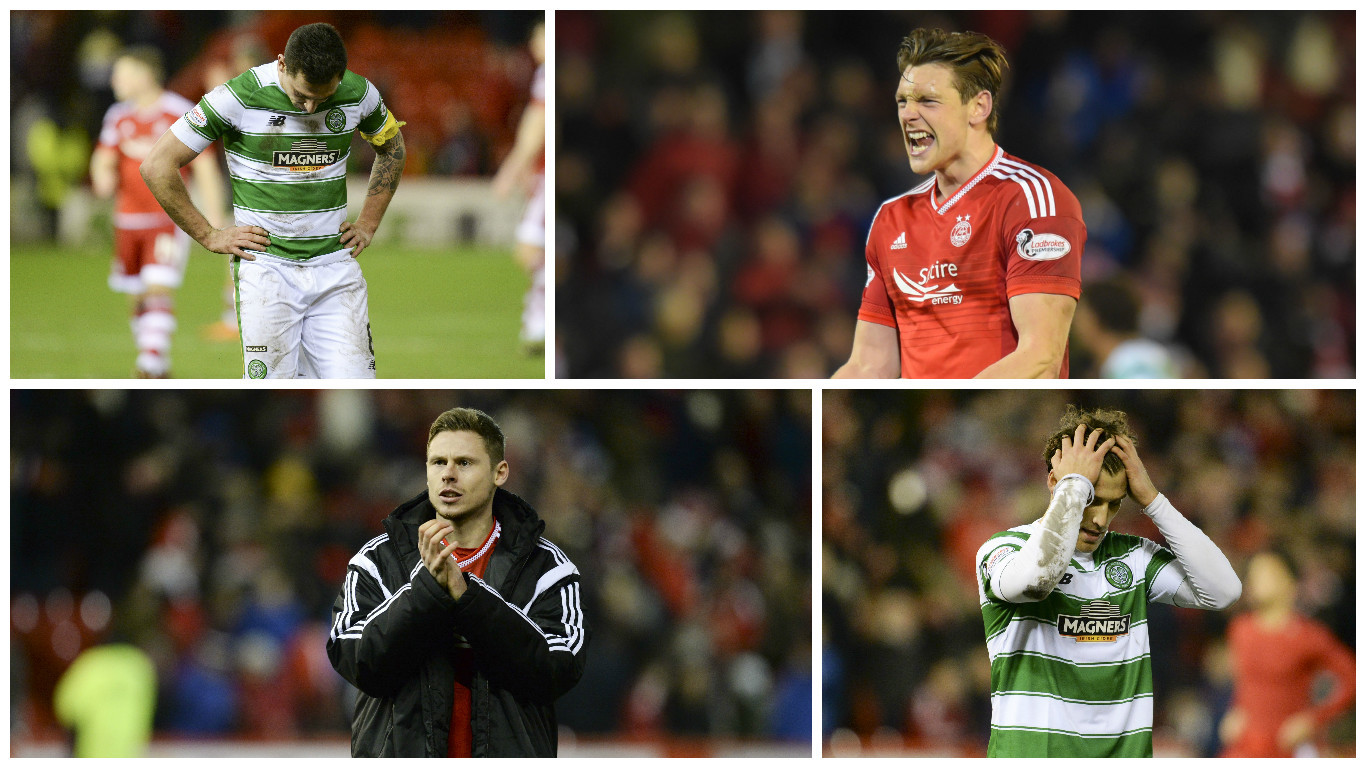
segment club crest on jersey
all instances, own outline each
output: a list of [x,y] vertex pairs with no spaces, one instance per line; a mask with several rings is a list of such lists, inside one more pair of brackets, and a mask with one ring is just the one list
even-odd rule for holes
[[1108,582],[1117,589],[1127,589],[1133,584],[1133,577],[1132,572],[1128,566],[1122,561],[1112,561],[1105,566],[1104,574]]
[[289,151],[274,151],[273,156],[273,166],[277,168],[287,168],[293,172],[304,172],[315,171],[337,162],[341,151],[328,149],[323,142],[313,139],[302,139],[292,143]]
[[334,133],[341,133],[346,125],[346,118],[342,109],[338,108],[333,108],[327,114],[325,120],[325,124],[328,129]]
[[1079,615],[1060,614],[1057,619],[1057,628],[1060,635],[1071,637],[1077,642],[1116,642],[1118,638],[1129,633],[1132,614],[1121,614],[1118,606],[1105,600],[1094,600],[1082,605]]
[[957,216],[957,222],[950,232],[950,241],[953,246],[960,247],[966,244],[970,238],[972,233],[972,228],[970,222],[970,215]]
[[1027,228],[1021,231],[1016,237],[1018,255],[1026,259],[1038,261],[1044,261],[1057,260],[1068,254],[1071,248],[1069,241],[1062,236],[1050,233],[1034,233],[1032,229]]

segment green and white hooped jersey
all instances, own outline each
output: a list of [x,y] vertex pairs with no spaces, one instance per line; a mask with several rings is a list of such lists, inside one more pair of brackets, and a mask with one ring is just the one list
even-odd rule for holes
[[300,112],[280,87],[277,62],[273,61],[253,68],[206,94],[195,107],[170,126],[175,135],[194,151],[201,152],[215,140],[222,140],[230,174],[236,225],[257,225],[268,231],[271,243],[266,250],[249,252],[294,262],[329,263],[351,253],[340,244],[340,226],[346,216],[346,168],[355,131],[374,136],[384,127],[388,112],[376,88],[365,78],[346,70],[335,93],[312,114]]
[[1172,552],[1142,537],[1108,532],[1094,553],[1075,553],[1061,581],[1049,596],[1040,602],[1008,603],[993,591],[993,581],[1038,527],[1037,523],[1014,528],[991,537],[977,552],[977,578],[991,666],[992,716],[988,756],[1009,757],[1150,757],[1152,753],[1153,694],[1147,608],[1148,601],[1170,602],[1184,579]]

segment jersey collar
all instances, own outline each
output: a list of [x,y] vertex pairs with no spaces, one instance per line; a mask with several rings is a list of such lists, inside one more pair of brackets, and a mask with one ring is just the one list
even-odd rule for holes
[[502,536],[501,525],[495,518],[495,524],[490,533],[481,547],[465,560],[461,560],[456,556],[457,566],[462,570],[466,569],[488,553],[495,543]]
[[943,215],[960,200],[982,179],[993,171],[1004,154],[1003,150],[998,144],[990,160],[967,182],[951,197],[941,206],[936,203],[937,184],[931,187],[931,203],[937,214]]

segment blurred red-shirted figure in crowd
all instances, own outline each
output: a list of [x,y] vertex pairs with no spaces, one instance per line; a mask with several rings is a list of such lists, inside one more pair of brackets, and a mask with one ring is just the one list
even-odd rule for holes
[[[1220,725],[1220,736],[1225,745],[1222,757],[1316,757],[1315,739],[1322,729],[1351,706],[1355,691],[1355,661],[1352,652],[1334,637],[1325,625],[1295,612],[1297,578],[1292,560],[1284,554],[1267,551],[1254,556],[1249,565],[1246,596],[1253,610],[1237,617],[1230,625],[1229,637],[1233,660],[1235,684],[1233,706]],[[1311,700],[1315,681],[1321,672],[1333,676],[1335,685],[1326,699],[1316,704]]]

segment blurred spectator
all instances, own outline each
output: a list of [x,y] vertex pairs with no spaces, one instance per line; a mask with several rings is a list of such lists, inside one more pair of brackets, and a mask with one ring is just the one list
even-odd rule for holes
[[[1138,337],[1193,359],[1179,373],[1215,377],[1354,377],[1355,312],[1354,17],[1348,12],[1136,12],[994,11],[849,13],[784,11],[624,14],[573,11],[557,13],[557,195],[559,227],[558,355],[572,377],[826,376],[847,356],[865,272],[862,244],[878,202],[915,187],[894,122],[895,53],[898,40],[918,25],[987,32],[1006,46],[1011,64],[998,143],[1055,171],[1080,197],[1090,234],[1083,264],[1083,303],[1094,281],[1124,275],[1138,291]],[[1102,358],[1072,368],[1072,377],[1098,377]],[[690,283],[682,275],[702,272],[706,280]]]
[[150,738],[156,694],[156,678],[152,662],[145,652],[133,645],[118,643],[92,647],[82,652],[63,675],[54,693],[53,707],[59,719],[74,735],[72,757],[142,757]]
[[[1221,757],[1318,757],[1317,736],[1353,705],[1356,683],[1354,656],[1321,623],[1298,615],[1295,609],[1298,587],[1293,557],[1270,549],[1253,556],[1248,565],[1248,601],[1251,611],[1236,618],[1228,629],[1234,676],[1233,703],[1220,724],[1220,736],[1225,745]],[[1317,697],[1318,678],[1332,676],[1331,695]]]
[[[824,392],[822,562],[825,716],[823,730],[828,754],[985,755],[990,717],[990,671],[971,560],[978,546],[995,532],[1036,519],[1048,505],[1041,445],[1067,403],[1124,409],[1139,436],[1145,464],[1171,502],[1209,535],[1242,573],[1254,554],[1273,544],[1290,552],[1302,574],[1299,607],[1350,648],[1355,641],[1355,490],[1348,467],[1355,466],[1355,393],[1349,390],[1285,391],[831,391]],[[1152,604],[1149,626],[1153,636],[1153,671],[1156,700],[1154,742],[1157,755],[1215,755],[1221,748],[1215,729],[1229,705],[1228,625],[1248,597],[1228,612],[1205,612]],[[1154,524],[1126,503],[1111,529],[1161,541]],[[1355,737],[1345,721],[1321,746],[1324,755],[1353,755]]]
[[[644,737],[699,736],[808,741],[810,732],[810,392],[806,391],[591,392],[295,391],[250,395],[218,391],[14,391],[11,400],[11,539],[12,741],[60,738],[51,698],[59,676],[112,626],[152,657],[157,679],[156,734],[284,739],[348,736],[354,693],[332,669],[325,652],[330,609],[352,554],[379,532],[383,516],[425,483],[420,457],[432,417],[456,403],[486,409],[507,433],[516,492],[545,511],[547,534],[584,568],[585,611],[594,617],[594,645],[584,678],[557,706],[561,727],[581,736]],[[64,534],[79,519],[82,536]]]
[[1085,295],[1078,305],[1074,316],[1072,333],[1079,356],[1088,355],[1097,361],[1098,375],[1102,378],[1178,378],[1181,373],[1175,357],[1164,345],[1140,335],[1139,296],[1125,281],[1108,280],[1087,285]]

